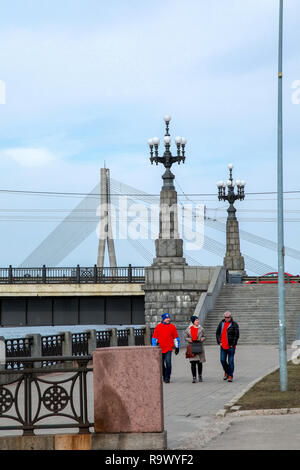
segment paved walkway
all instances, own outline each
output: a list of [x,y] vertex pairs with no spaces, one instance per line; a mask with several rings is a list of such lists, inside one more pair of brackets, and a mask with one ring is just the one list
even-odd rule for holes
[[[179,355],[172,357],[173,370],[170,384],[163,384],[165,425],[169,449],[300,449],[300,415],[233,417],[229,415],[224,418],[216,418],[217,411],[223,408],[225,403],[231,400],[245,389],[254,380],[265,375],[279,363],[278,349],[273,346],[246,346],[239,345],[236,351],[234,380],[231,384],[223,380],[223,373],[219,360],[219,348],[215,346],[205,346],[207,362],[203,365],[203,382],[193,384],[192,379],[189,360],[185,359],[185,346],[181,349]],[[92,374],[88,374],[89,401],[88,405],[90,420],[93,414],[93,397]],[[0,435],[20,435],[20,431],[1,431]],[[51,434],[58,430],[37,430],[37,434]],[[50,420],[53,424],[60,422],[57,417]],[[59,432],[77,432],[69,429],[63,430]],[[3,426],[5,419],[0,422]]]
[[[194,384],[193,385],[189,362],[185,357],[185,347],[181,350],[178,356],[173,355],[172,360],[173,368],[170,384],[164,384],[164,395],[165,427],[167,431],[169,449],[183,448],[192,449],[203,448],[203,443],[211,446],[218,445],[216,438],[213,442],[209,439],[220,434],[220,432],[225,432],[226,438],[222,443],[225,448],[230,444],[229,448],[243,449],[247,442],[247,425],[251,434],[254,429],[257,442],[263,445],[264,441],[259,438],[259,428],[255,422],[266,422],[261,429],[266,429],[269,422],[269,436],[277,437],[277,445],[282,436],[279,425],[280,417],[233,418],[235,423],[239,422],[244,431],[240,431],[239,427],[234,426],[235,434],[232,433],[232,419],[224,419],[216,418],[217,411],[223,408],[224,404],[241,392],[254,380],[267,374],[270,370],[278,365],[279,359],[278,349],[274,346],[241,346],[237,347],[235,358],[235,368],[234,379],[232,383],[223,380],[223,372],[219,360],[219,348],[215,346],[205,346],[207,362],[203,365],[203,382]],[[293,415],[282,418],[286,421],[289,417],[294,424],[300,426],[300,415]],[[272,418],[276,421],[277,433],[272,424]]]

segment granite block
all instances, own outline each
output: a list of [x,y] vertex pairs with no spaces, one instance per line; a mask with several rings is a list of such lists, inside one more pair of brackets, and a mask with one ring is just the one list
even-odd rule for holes
[[163,395],[161,365],[161,349],[148,346],[126,347],[100,348],[95,350],[93,354],[94,380],[94,423],[95,432],[101,433],[156,432],[162,432],[164,427],[163,416]]

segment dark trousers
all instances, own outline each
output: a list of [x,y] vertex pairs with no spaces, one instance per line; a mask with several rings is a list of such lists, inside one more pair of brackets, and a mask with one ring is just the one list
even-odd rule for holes
[[228,349],[224,349],[220,346],[220,360],[225,373],[229,376],[233,376],[234,368],[234,359],[235,349],[236,348],[232,347]]
[[166,379],[170,379],[172,366],[171,365],[171,361],[172,351],[169,351],[165,353],[162,353],[162,366],[163,378]]
[[197,367],[198,365],[198,376],[202,376],[202,362],[198,361],[190,361],[192,374],[193,377],[196,377],[196,373]]

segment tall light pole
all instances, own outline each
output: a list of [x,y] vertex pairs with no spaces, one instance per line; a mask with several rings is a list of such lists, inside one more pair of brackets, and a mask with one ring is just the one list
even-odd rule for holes
[[284,234],[283,211],[283,137],[282,114],[282,55],[283,33],[283,0],[279,0],[279,36],[278,59],[278,130],[277,153],[277,209],[278,213],[277,218],[278,244],[278,301],[279,323],[278,333],[279,339],[279,352],[280,374],[280,391],[287,391],[287,385],[288,381],[287,376],[287,362],[286,339],[285,303],[285,287],[284,264]]

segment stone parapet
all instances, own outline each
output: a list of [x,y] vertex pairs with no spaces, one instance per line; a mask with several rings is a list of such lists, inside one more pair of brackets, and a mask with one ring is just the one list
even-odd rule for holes
[[107,433],[99,434],[95,433],[83,434],[59,434],[45,435],[23,436],[10,436],[0,437],[0,445],[1,451],[10,450],[8,451],[23,450],[37,450],[35,451],[47,450],[115,450],[163,450],[167,448],[167,433],[165,431],[158,433]]
[[109,283],[105,284],[100,283],[96,284],[51,284],[0,284],[0,297],[22,297],[26,296],[31,297],[72,296],[133,296],[142,296],[143,292],[141,288],[141,283]]

